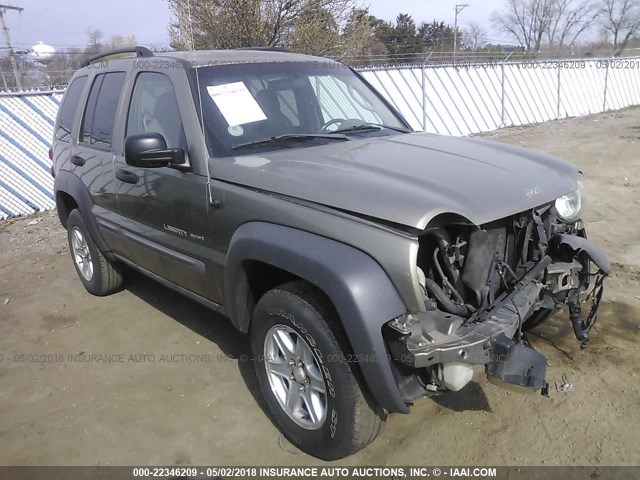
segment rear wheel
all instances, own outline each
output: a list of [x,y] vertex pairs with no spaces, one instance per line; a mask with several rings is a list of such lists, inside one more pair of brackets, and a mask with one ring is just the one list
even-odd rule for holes
[[250,334],[256,372],[263,396],[277,425],[290,442],[307,453],[325,460],[333,460],[345,457],[365,447],[375,439],[384,421],[385,415],[366,390],[356,366],[348,362],[349,347],[337,321],[337,314],[321,292],[303,282],[293,282],[269,291],[259,300],[254,312]]
[[91,293],[98,296],[105,296],[119,291],[122,287],[123,281],[121,264],[107,259],[97,246],[93,240],[79,211],[75,208],[70,214],[67,221],[67,229],[69,248],[78,275],[85,288]]

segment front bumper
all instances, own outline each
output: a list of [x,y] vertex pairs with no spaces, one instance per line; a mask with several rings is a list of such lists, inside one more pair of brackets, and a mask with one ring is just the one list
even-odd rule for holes
[[[491,352],[495,339],[501,336],[513,338],[519,327],[521,319],[526,317],[540,296],[542,285],[534,280],[529,280],[520,288],[498,300],[488,312],[487,319],[465,322],[464,318],[438,311],[405,315],[387,324],[389,343],[392,358],[414,368],[423,368],[442,363],[453,362],[462,362],[472,364],[487,364],[492,362]],[[549,264],[547,260],[538,264],[537,269],[543,269]]]
[[[510,289],[503,292],[488,309],[478,312],[468,319],[438,310],[407,314],[388,323],[384,328],[391,356],[394,360],[414,369],[426,369],[448,364],[483,364],[487,366],[487,373],[500,381],[523,387],[538,389],[545,384],[546,358],[528,347],[522,340],[522,330],[527,320],[542,309],[553,311],[568,303],[576,336],[585,346],[589,336],[589,331],[595,322],[604,287],[602,281],[611,271],[611,267],[605,256],[597,246],[584,238],[558,234],[550,243],[549,253],[525,273]],[[580,314],[580,296],[589,286],[588,278],[596,277],[591,295],[592,306],[586,319]],[[575,271],[590,268],[591,261],[599,267],[598,273]],[[567,252],[575,261],[567,263]],[[587,282],[577,282],[578,278],[587,278]]]

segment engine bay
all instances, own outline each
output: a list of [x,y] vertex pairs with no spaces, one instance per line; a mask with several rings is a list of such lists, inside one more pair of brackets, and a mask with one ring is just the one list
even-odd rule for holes
[[[547,205],[478,227],[462,220],[426,229],[419,239],[417,271],[426,311],[408,314],[387,324],[385,333],[392,358],[397,361],[399,376],[405,376],[406,395],[412,398],[449,390],[458,391],[472,379],[474,364],[484,364],[490,381],[527,392],[546,388],[546,358],[531,348],[524,333],[545,321],[567,304],[574,332],[583,349],[588,345],[590,332],[597,319],[597,311],[603,292],[603,280],[611,271],[611,266],[601,250],[588,240],[581,221],[570,223],[561,220],[553,205]],[[583,315],[583,305],[588,302],[590,306]]]

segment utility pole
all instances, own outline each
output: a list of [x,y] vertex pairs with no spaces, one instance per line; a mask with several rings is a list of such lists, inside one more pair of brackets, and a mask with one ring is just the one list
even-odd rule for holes
[[4,72],[1,67],[0,70],[0,75],[2,79],[3,85],[5,90],[8,90],[8,88],[6,80],[4,73]]
[[468,4],[458,4],[455,6],[455,10],[454,33],[454,59],[456,54],[458,45],[458,16],[465,8],[469,6]]
[[4,19],[4,15],[7,10],[15,10],[19,12],[23,12],[23,8],[5,5],[0,5],[0,28],[2,28],[4,34],[5,40],[9,53],[10,63],[11,63],[15,79],[15,85],[18,90],[22,90],[22,84],[18,70],[14,51],[11,43],[9,31],[5,23]]

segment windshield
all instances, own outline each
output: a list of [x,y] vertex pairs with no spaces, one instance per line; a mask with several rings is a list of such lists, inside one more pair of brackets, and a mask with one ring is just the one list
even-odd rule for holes
[[290,62],[243,64],[201,67],[196,70],[200,91],[207,142],[211,155],[220,157],[287,148],[299,148],[327,144],[366,136],[398,134],[407,130],[406,124],[376,93],[351,70],[338,63],[328,62]]

